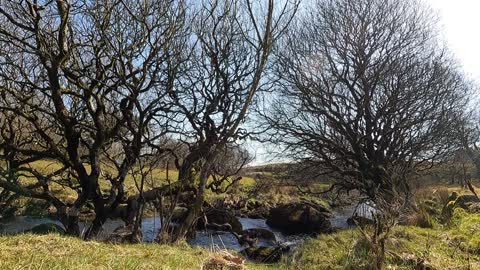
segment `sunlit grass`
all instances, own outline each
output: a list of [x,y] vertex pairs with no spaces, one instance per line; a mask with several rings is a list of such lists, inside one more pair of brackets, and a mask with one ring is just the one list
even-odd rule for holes
[[[386,250],[387,269],[414,269],[416,262],[412,262],[409,258],[416,258],[424,260],[435,269],[480,269],[480,241],[479,230],[480,214],[468,214],[464,212],[456,214],[457,223],[453,227],[445,228],[428,229],[410,226],[399,226],[395,228],[390,239],[387,243]],[[368,256],[368,246],[362,243],[362,234],[356,229],[342,231],[328,235],[322,235],[315,239],[308,240],[295,251],[293,255],[284,259],[285,264],[292,269],[372,269],[372,258]]]
[[203,249],[190,247],[186,245],[174,246],[151,244],[125,245],[115,245],[91,241],[87,242],[76,238],[66,237],[53,234],[43,236],[25,234],[9,237],[0,237],[0,269],[124,269],[199,269],[204,259],[209,252]]
[[[20,234],[20,235],[0,237],[0,269],[4,270],[17,269],[113,269],[123,270],[136,269],[196,270],[201,269],[204,260],[211,254],[208,249],[188,246],[187,244],[173,245],[162,245],[150,243],[146,244],[117,245],[92,241],[83,241],[77,238],[62,236],[55,234],[44,235]],[[271,265],[247,263],[247,269],[259,270],[278,269],[283,269],[282,265]]]

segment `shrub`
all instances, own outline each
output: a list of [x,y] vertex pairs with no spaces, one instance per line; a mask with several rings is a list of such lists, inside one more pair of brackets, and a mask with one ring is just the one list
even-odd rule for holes
[[408,220],[408,224],[410,225],[419,227],[424,228],[432,228],[434,227],[434,223],[430,213],[429,212],[426,207],[422,206],[423,207],[419,207],[418,211],[412,214]]

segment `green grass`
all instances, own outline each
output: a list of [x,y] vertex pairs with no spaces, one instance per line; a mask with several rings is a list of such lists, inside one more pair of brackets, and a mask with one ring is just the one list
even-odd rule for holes
[[[167,183],[166,170],[162,169],[154,169],[147,177],[145,185],[145,188],[157,187]],[[28,165],[44,174],[50,174],[61,168],[61,165],[55,161],[43,160],[34,162]],[[68,187],[62,186],[55,183],[51,183],[52,192],[56,194],[61,200],[74,200],[76,197],[76,192]],[[137,183],[139,186],[139,177],[129,172],[125,179],[125,190],[130,194],[134,194],[138,193]],[[99,182],[100,188],[106,192],[108,192],[110,188],[110,182],[103,177],[100,177]],[[169,178],[173,183],[178,177],[178,171],[174,170],[169,170]],[[115,169],[105,165],[101,167],[105,173],[115,175],[116,173]],[[20,181],[32,181],[23,177]],[[89,171],[89,165],[84,165],[88,173]]]
[[454,224],[450,230],[450,237],[449,241],[458,246],[458,248],[466,252],[480,254],[480,214],[468,214],[465,210],[457,207],[454,211],[452,222]]
[[[198,247],[191,247],[186,244],[182,244],[174,246],[153,244],[117,245],[92,241],[83,241],[79,239],[55,234],[44,235],[20,234],[20,235],[0,237],[0,269],[4,270],[17,269],[114,269],[122,270],[137,269],[159,269],[198,270],[211,253],[206,249]],[[260,270],[279,269],[279,265],[267,265],[247,263],[247,269]]]
[[198,269],[208,254],[206,250],[199,248],[193,248],[186,245],[176,246],[171,246],[151,244],[129,245],[115,245],[90,241],[86,242],[76,238],[66,237],[53,234],[41,236],[28,234],[0,238],[0,269],[124,269]]
[[[187,245],[171,246],[152,244],[126,245],[114,245],[96,242],[85,242],[78,239],[56,235],[37,236],[26,234],[22,235],[0,237],[0,269],[200,269],[203,262],[211,253],[206,249],[190,247]],[[443,225],[434,220],[433,228],[422,228],[411,226],[399,226],[394,229],[391,237],[387,244],[387,269],[413,269],[415,263],[412,258],[425,260],[435,269],[480,269],[480,249],[480,214],[468,213],[461,209],[455,209],[449,226]],[[353,229],[335,233],[308,240],[283,259],[282,263],[270,265],[247,263],[247,268],[256,270],[285,269],[372,269],[372,259],[369,253],[369,247],[359,230]],[[267,183],[273,181],[251,200],[273,203],[289,202],[304,199],[313,200],[321,204],[326,204],[320,199],[300,194],[294,187],[283,186],[274,179],[266,179]],[[435,200],[439,213],[446,197],[453,191],[465,192],[456,187],[439,186],[423,190],[416,195],[423,200],[432,201],[431,197],[439,197]],[[230,195],[242,197],[261,180],[248,177],[243,177],[238,186],[231,190]],[[166,171],[159,169],[153,171],[152,178],[157,186],[166,180]],[[54,185],[54,192],[66,199],[75,198],[73,191]],[[55,169],[56,165],[43,160],[33,165],[46,171]],[[136,192],[134,177],[130,174],[125,181],[130,194]],[[311,186],[315,191],[327,188],[328,183],[319,183]],[[228,195],[219,195],[208,192],[206,197],[212,200]],[[169,171],[169,178],[175,181],[179,172]],[[101,178],[101,188],[108,188],[108,183]],[[465,267],[470,263],[470,268]]]
[[[469,214],[459,210],[454,214],[455,224],[447,228],[428,229],[411,226],[399,226],[395,228],[390,239],[387,243],[387,269],[414,269],[416,262],[410,258],[426,260],[433,269],[480,269],[480,214]],[[289,257],[285,258],[285,268],[298,269],[372,269],[372,259],[369,255],[368,243],[364,240],[359,230],[346,230],[330,235],[322,235],[315,239],[308,240]],[[470,263],[470,268],[465,267]]]
[[[92,241],[86,242],[79,239],[54,234],[44,235],[21,234],[14,236],[0,236],[0,269],[200,269],[203,262],[211,253],[206,249],[183,244],[175,246],[152,244],[116,245]],[[435,269],[467,269],[466,265],[470,264],[470,269],[480,269],[480,235],[479,231],[480,214],[471,214],[461,210],[456,209],[451,227],[438,227],[432,229],[409,226],[399,226],[394,229],[387,243],[387,269],[413,269],[417,259],[423,259]],[[284,257],[281,263],[270,265],[247,263],[247,269],[259,270],[288,269],[351,269],[362,270],[371,269],[372,259],[369,253],[368,245],[358,229],[341,231],[306,241],[292,253]]]

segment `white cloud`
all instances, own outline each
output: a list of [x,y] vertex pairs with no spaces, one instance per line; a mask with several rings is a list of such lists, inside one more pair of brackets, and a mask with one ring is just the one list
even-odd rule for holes
[[443,32],[443,36],[451,50],[460,61],[464,68],[465,72],[473,78],[480,82],[480,12],[480,1],[476,0],[423,0],[439,12]]

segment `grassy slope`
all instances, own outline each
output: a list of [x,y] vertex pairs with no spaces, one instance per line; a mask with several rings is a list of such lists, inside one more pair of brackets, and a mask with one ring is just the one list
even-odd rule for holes
[[[138,269],[173,269],[198,270],[209,255],[209,250],[191,247],[186,244],[174,246],[151,244],[123,245],[116,245],[91,241],[87,242],[74,238],[62,236],[56,234],[44,235],[20,234],[22,235],[0,237],[0,269],[4,270],[15,269],[117,269],[121,270]],[[248,264],[248,269],[278,269],[276,267]]]
[[[151,173],[147,178],[145,184],[147,188],[160,186],[167,183],[166,170],[162,169],[154,169]],[[42,173],[48,174],[53,172],[61,167],[59,163],[52,161],[44,160],[46,161],[37,161],[29,165]],[[134,175],[130,173],[126,176],[125,182],[126,190],[130,193],[134,194],[138,192],[136,185],[136,181],[140,181],[138,176],[136,180]],[[52,183],[52,191],[58,194],[62,198],[67,198],[72,195],[75,195],[74,191],[64,187]],[[245,186],[251,186],[256,182],[253,178],[243,176],[241,182],[241,184]],[[108,191],[110,187],[110,183],[102,177],[100,177],[100,185],[103,190]],[[170,169],[169,172],[169,179],[174,182],[178,177],[178,171]],[[116,171],[106,166],[103,166],[102,169],[107,172],[112,174],[116,174]],[[24,179],[22,181],[28,181],[30,180]]]
[[[417,259],[423,259],[436,269],[480,269],[480,214],[467,214],[463,209],[456,209],[451,227],[442,228],[439,224],[433,229],[427,229],[410,226],[399,226],[395,228],[390,239],[387,244],[387,269],[414,269]],[[289,258],[285,260],[291,269],[371,269],[372,260],[368,256],[368,250],[366,242],[362,241],[361,233],[357,230],[347,230],[329,235],[323,235],[318,238],[307,241]],[[470,268],[465,267],[470,263]]]
[[186,246],[173,247],[150,244],[140,245],[113,245],[95,242],[85,242],[75,238],[65,237],[53,234],[49,235],[39,236],[28,234],[0,238],[0,269],[197,269],[208,252],[199,248],[192,248]]

